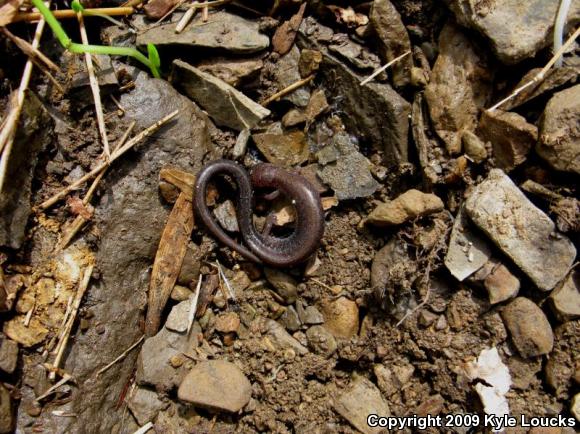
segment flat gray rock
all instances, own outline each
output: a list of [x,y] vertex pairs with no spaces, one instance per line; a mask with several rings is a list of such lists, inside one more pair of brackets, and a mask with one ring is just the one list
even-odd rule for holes
[[254,101],[223,81],[180,60],[174,60],[170,82],[204,109],[216,124],[240,131],[253,128],[263,119],[269,115],[270,111]]
[[36,96],[30,93],[26,98],[11,153],[7,165],[7,170],[4,184],[0,196],[0,246],[5,246],[15,249],[19,249],[24,241],[26,227],[31,210],[31,187],[35,168],[38,161],[38,155],[51,141],[53,121],[47,111],[43,109],[42,104]]
[[387,417],[391,415],[388,403],[384,399],[376,386],[364,377],[357,377],[351,384],[349,388],[339,395],[334,404],[334,409],[351,424],[360,431],[365,434],[372,434],[386,431],[385,428],[375,427],[370,427],[367,423],[367,417],[371,414]]
[[262,325],[264,330],[274,345],[282,349],[291,348],[298,354],[305,355],[309,350],[288,333],[282,325],[275,321],[270,319],[264,319]]
[[149,422],[154,420],[158,413],[168,407],[169,403],[160,400],[156,392],[143,388],[137,388],[127,402],[128,407],[140,426],[142,426]]
[[269,38],[259,32],[259,24],[236,15],[225,11],[210,13],[208,22],[203,22],[199,13],[187,27],[180,33],[175,33],[175,22],[159,26],[152,26],[138,35],[136,42],[138,46],[144,46],[150,43],[163,47],[169,45],[224,50],[234,53],[245,54],[258,52],[267,48],[270,44]]
[[510,258],[521,268],[536,285],[540,289],[544,291],[550,290],[566,276],[576,256],[576,249],[569,239],[556,231],[555,225],[546,214],[529,201],[526,197],[504,172],[499,169],[492,169],[487,179],[475,187],[465,204],[466,212],[475,224]]
[[[274,79],[279,91],[298,81],[301,79],[299,68],[300,52],[296,46],[294,45],[288,53],[280,57],[274,68]],[[295,90],[281,99],[287,101],[288,101],[297,106],[303,108],[307,106],[310,98],[310,92],[309,87],[306,85]]]
[[[446,0],[458,21],[463,25],[477,30],[489,40],[495,53],[504,63],[513,64],[534,56],[536,52],[550,44],[555,18],[560,0],[496,0],[492,2],[486,2],[478,0]],[[567,23],[575,22],[580,16],[580,2],[573,1],[567,16]]]
[[452,231],[446,256],[444,261],[445,265],[450,272],[457,280],[462,281],[474,273],[479,269],[488,261],[491,256],[491,248],[484,238],[473,230],[462,206],[456,217]]
[[188,298],[187,300],[181,302],[173,307],[166,321],[165,326],[168,330],[180,333],[183,333],[187,331],[191,302]]
[[395,91],[390,85],[374,81],[360,87],[360,82],[366,77],[352,70],[331,53],[323,44],[328,42],[333,33],[331,29],[320,24],[313,17],[307,17],[303,21],[299,31],[299,45],[311,49],[315,49],[322,52],[323,58],[319,74],[325,85],[329,95],[335,95],[340,96],[335,101],[331,99],[330,104],[336,103],[336,107],[345,114],[341,117],[349,134],[356,136],[383,151],[385,163],[395,165],[408,161],[408,143],[410,104]]
[[213,360],[198,363],[187,375],[180,384],[178,391],[178,398],[184,401],[190,402],[199,407],[236,413],[240,411],[250,400],[252,390],[250,382],[239,368],[231,362],[220,360]]
[[349,135],[343,132],[339,132],[332,138],[332,142],[317,153],[317,158],[321,166],[317,173],[321,180],[335,191],[336,195],[339,200],[353,199],[361,197],[366,197],[372,194],[379,188],[379,184],[373,177],[370,171],[371,164],[367,158],[359,152],[351,141]]

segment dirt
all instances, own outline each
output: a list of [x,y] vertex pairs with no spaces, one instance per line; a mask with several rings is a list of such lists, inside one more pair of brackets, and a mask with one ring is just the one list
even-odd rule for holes
[[[340,134],[347,136],[358,159],[378,187],[364,197],[344,200],[322,184],[323,197],[338,204],[325,210],[325,234],[309,264],[284,271],[291,295],[278,291],[260,266],[252,264],[218,243],[203,227],[195,226],[179,284],[195,290],[200,273],[204,282],[193,342],[169,363],[180,379],[198,360],[217,359],[235,363],[252,385],[250,402],[237,414],[205,410],[179,400],[172,384],[157,393],[158,404],[151,419],[154,432],[242,433],[359,433],[336,409],[336,401],[361,376],[378,389],[393,416],[484,413],[484,405],[466,371],[466,363],[475,360],[483,350],[496,347],[513,380],[507,396],[511,415],[573,417],[569,404],[580,391],[578,332],[580,320],[572,314],[562,317],[551,312],[550,291],[543,292],[498,248],[493,247],[494,262],[504,264],[521,284],[520,294],[543,311],[554,338],[550,353],[533,358],[520,355],[502,316],[506,303],[491,304],[482,281],[474,276],[460,282],[445,268],[444,261],[455,216],[472,189],[497,165],[490,143],[482,142],[478,162],[460,153],[467,133],[475,135],[483,107],[503,96],[530,68],[543,66],[547,50],[510,69],[495,60],[490,42],[474,31],[452,24],[452,37],[474,47],[467,61],[447,40],[443,51],[452,54],[436,63],[442,27],[455,21],[451,10],[432,1],[392,0],[414,50],[408,61],[423,70],[425,81],[437,74],[435,87],[383,74],[362,88],[359,82],[373,71],[357,69],[355,61],[333,56],[327,46],[335,35],[387,59],[365,17],[370,15],[370,3],[354,2],[357,25],[341,20],[348,2],[309,1],[300,27],[299,0],[247,6],[259,11],[227,6],[229,11],[256,22],[275,45],[247,56],[263,66],[260,73],[230,83],[256,103],[282,89],[275,76],[281,53],[319,50],[322,54],[308,93],[323,91],[329,105],[317,118],[282,131],[283,135],[301,134],[308,146],[300,162],[315,180],[321,148],[329,147]],[[0,376],[13,405],[0,410],[0,425],[21,432],[132,433],[140,427],[128,404],[138,386],[154,392],[154,386],[141,384],[136,371],[141,345],[128,349],[143,336],[152,269],[160,239],[179,187],[167,182],[160,189],[160,170],[169,166],[195,175],[206,161],[230,157],[239,131],[215,127],[210,109],[177,92],[169,81],[151,78],[143,65],[120,59],[112,61],[122,89],[113,91],[122,109],[108,96],[102,97],[110,144],[117,142],[133,120],[138,133],[177,108],[180,114],[115,162],[103,177],[89,208],[80,210],[89,221],[64,251],[83,250],[82,260],[70,259],[56,247],[77,216],[86,185],[46,210],[32,209],[93,169],[103,158],[91,97],[81,101],[70,95],[71,76],[66,71],[56,74],[66,93],[57,92],[44,75],[36,72],[29,87],[55,125],[45,122],[42,149],[36,149],[30,187],[24,186],[26,224],[17,243],[6,239],[0,247],[0,318],[5,336],[19,342],[17,370]],[[518,186],[529,179],[549,189],[526,197],[558,224],[554,237],[569,237],[578,248],[578,175],[556,172],[531,146],[523,150],[509,176]],[[375,226],[366,219],[373,210],[413,188],[439,196],[445,210],[406,218],[388,227]],[[55,377],[74,377],[37,403],[36,399],[53,385],[51,369],[69,298],[73,298],[80,279],[77,271],[94,262],[95,269]],[[192,46],[164,48],[162,56],[166,79],[173,59],[180,57],[198,67],[231,60],[232,77],[242,53]],[[284,333],[294,346],[273,338],[264,321],[278,321],[293,308],[300,317],[309,306],[317,319]],[[353,303],[338,320],[358,325],[349,338],[332,332],[329,306],[342,298]],[[4,114],[20,77],[4,62],[0,63],[0,108]],[[259,135],[291,110],[301,110],[287,98],[267,105],[272,115],[250,134]],[[544,96],[519,104],[516,115],[537,126],[548,99]],[[70,62],[50,34],[40,47],[58,65]],[[23,66],[25,57],[0,35],[0,56]],[[266,159],[251,137],[247,152],[238,159],[247,167]],[[235,198],[228,182],[221,182],[211,194],[214,202]],[[233,299],[224,283],[217,284],[216,259],[235,288]],[[325,347],[312,344],[308,329],[326,332]],[[456,94],[471,95],[468,112],[451,102]],[[33,27],[17,23],[12,31],[29,40]],[[161,315],[161,328],[177,302],[171,298]],[[575,82],[571,79],[545,91],[548,96]],[[437,87],[450,99],[444,106],[433,106],[440,96]],[[127,349],[127,353],[103,373],[98,372]],[[97,38],[100,25],[91,20],[91,37]],[[125,21],[144,27],[141,14]],[[579,53],[572,51],[565,62],[574,65]],[[462,61],[469,63],[469,78],[463,75]],[[279,165],[291,166],[292,152]],[[458,88],[446,86],[452,73]],[[509,433],[529,432],[518,426]],[[75,269],[62,271],[61,262]],[[32,324],[23,329],[27,316]]]

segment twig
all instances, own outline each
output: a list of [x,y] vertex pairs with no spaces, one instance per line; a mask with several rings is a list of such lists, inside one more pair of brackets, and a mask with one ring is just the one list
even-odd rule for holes
[[309,76],[292,84],[262,101],[261,105],[266,106],[272,102],[277,100],[284,96],[301,87],[305,85],[314,79],[315,75],[313,74]]
[[[55,368],[59,368],[60,363],[70,336],[74,322],[76,318],[76,315],[80,307],[82,299],[88,287],[94,266],[93,264],[89,264],[85,269],[84,273],[74,300],[70,316],[67,323],[65,324],[64,333],[62,339],[57,346],[56,351],[56,356],[52,365]],[[50,376],[54,379],[54,372],[51,372]]]
[[45,398],[54,392],[61,386],[68,382],[69,380],[73,378],[70,374],[65,373],[61,380],[59,381],[51,387],[44,393],[35,399],[36,402],[38,402]]
[[24,321],[24,326],[27,327],[29,326],[32,316],[33,313],[36,305],[34,304],[30,310],[28,311]]
[[197,309],[198,301],[201,288],[202,280],[202,276],[200,273],[197,286],[195,292],[192,296],[188,318],[188,322],[187,335],[190,333],[195,317]]
[[117,98],[113,95],[111,95],[111,98],[115,105],[116,105],[120,112],[119,116],[123,116],[124,115],[126,111],[125,110],[120,103]]
[[120,361],[124,358],[145,339],[145,336],[143,335],[134,343],[116,358],[111,362],[97,372],[96,375],[97,377],[107,370],[115,364]]
[[58,193],[39,205],[38,204],[37,210],[43,210],[51,206],[66,196],[70,192],[77,189],[81,185],[100,173],[103,168],[107,167],[131,148],[142,140],[156,131],[164,124],[178,114],[180,110],[175,110],[175,111],[164,117],[135,136],[120,148],[115,150],[111,155],[111,159],[100,164],[90,172],[68,186]]
[[[1,192],[6,174],[8,161],[12,148],[16,129],[25,99],[25,95],[31,76],[33,63],[29,57],[26,63],[18,91],[16,97],[16,103],[14,108],[12,108],[5,121],[4,126],[0,132],[0,192]],[[45,19],[41,19],[37,25],[32,44],[33,48],[38,49],[45,23]]]
[[134,432],[133,434],[144,434],[148,431],[153,427],[153,423],[151,422],[149,422]]
[[207,22],[209,17],[209,8],[206,4],[205,6],[206,1],[204,0],[204,4],[202,8],[202,20],[203,22]]
[[580,26],[568,39],[564,45],[556,52],[550,60],[538,74],[534,76],[531,80],[518,88],[507,97],[502,100],[487,110],[491,112],[493,111],[508,101],[516,96],[528,87],[534,84],[539,82],[544,79],[545,75],[554,64],[571,45],[580,34]]
[[389,62],[375,71],[368,77],[362,81],[360,83],[361,86],[366,84],[372,80],[377,76],[388,68],[392,65],[411,53],[411,51],[409,50]]
[[[133,14],[135,10],[133,7],[115,7],[111,8],[88,8],[83,10],[83,16],[99,16],[103,15],[110,16],[125,16]],[[30,13],[21,13],[15,16],[12,22],[25,21],[36,21],[41,19],[42,15],[37,12],[32,12]],[[76,18],[76,12],[72,9],[64,9],[62,10],[56,10],[52,11],[53,15],[58,19],[65,19]]]
[[218,273],[225,285],[227,289],[229,294],[228,298],[236,302],[236,298],[229,281],[225,275],[222,268],[220,263],[216,259],[216,264],[218,269]]
[[325,288],[326,289],[331,290],[329,291],[333,292],[333,289],[328,285],[322,282],[315,278],[311,277],[310,280]]
[[165,14],[149,27],[147,28],[150,29],[157,26],[162,22],[169,16],[179,7],[187,0],[179,0],[175,5],[171,7],[169,11],[165,13]]
[[[77,215],[75,219],[68,230],[66,235],[64,235],[57,249],[64,249],[88,220],[88,219],[81,215]],[[96,189],[100,181],[104,175],[108,166],[105,166],[93,181],[83,199],[83,205],[87,205],[89,204]],[[113,150],[113,151],[117,149],[125,143],[132,130],[136,124],[136,122],[132,121],[129,127],[125,132]]]
[[198,3],[196,0],[191,6],[184,14],[178,22],[175,29],[175,33],[181,33],[189,23],[195,14],[197,10],[197,7]]
[[[93,65],[91,54],[85,51],[85,60],[89,77],[89,82],[93,96],[96,114],[98,128],[104,148],[105,157],[108,161],[110,157],[110,151],[104,119],[103,110],[101,100],[99,84],[96,77]],[[79,25],[82,44],[88,45],[89,43],[83,16],[83,13],[79,11],[77,17]]]

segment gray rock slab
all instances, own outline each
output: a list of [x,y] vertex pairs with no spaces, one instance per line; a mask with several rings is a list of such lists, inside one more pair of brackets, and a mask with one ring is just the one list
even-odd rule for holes
[[[458,21],[463,25],[477,30],[489,40],[494,51],[501,60],[508,64],[513,64],[534,56],[537,51],[551,44],[552,31],[560,0],[497,0],[493,2],[484,2],[477,0],[446,0]],[[573,1],[567,16],[567,22],[572,23],[580,19],[580,2]]]
[[178,391],[178,398],[184,401],[190,402],[199,407],[236,413],[240,411],[250,400],[252,390],[251,384],[242,371],[233,363],[223,360],[213,360],[198,363],[187,375],[180,384]]
[[26,98],[8,162],[6,175],[4,184],[0,193],[0,246],[5,246],[15,249],[20,248],[25,239],[25,230],[31,210],[31,186],[35,168],[38,161],[38,155],[51,141],[53,122],[49,114],[43,109],[42,104],[36,96],[29,93]]
[[9,374],[13,373],[15,369],[17,364],[19,351],[18,344],[4,336],[0,336],[0,370],[1,370]]
[[580,128],[579,124],[580,114],[580,84],[557,93],[552,97],[546,106],[540,124],[540,139],[536,148],[537,153],[555,169],[580,174]]
[[526,275],[543,291],[551,290],[566,276],[576,256],[576,249],[569,239],[556,231],[555,225],[546,214],[529,201],[521,191],[505,173],[499,169],[491,169],[487,179],[475,187],[465,204],[466,212],[471,219]]
[[156,335],[145,340],[138,357],[137,364],[136,380],[139,385],[153,386],[158,392],[168,392],[178,385],[183,377],[183,371],[171,365],[172,358],[179,356],[184,352],[190,351],[197,346],[197,334],[201,331],[198,324],[194,324],[195,329],[188,336],[184,334],[173,332],[164,326]]
[[[298,48],[294,45],[288,53],[280,57],[276,64],[273,72],[275,82],[279,91],[298,81],[301,79],[299,68],[300,52]],[[303,108],[307,106],[310,98],[310,91],[308,86],[302,86],[282,98],[282,99],[290,102],[296,106]]]
[[270,111],[252,100],[223,81],[180,60],[174,60],[170,82],[204,109],[216,124],[240,131],[253,128],[263,119],[269,115]]
[[370,196],[379,188],[379,184],[373,177],[370,170],[371,164],[367,158],[359,152],[352,142],[348,134],[343,132],[339,132],[332,138],[332,142],[318,152],[316,156],[321,166],[317,171],[318,175],[323,182],[334,190],[338,199],[343,200]]
[[99,334],[94,326],[85,333],[78,333],[66,359],[65,370],[74,373],[80,387],[73,389],[73,404],[77,418],[65,418],[54,416],[49,412],[43,412],[43,422],[51,426],[55,423],[67,432],[112,432],[123,418],[123,410],[116,411],[113,403],[117,401],[134,370],[138,348],[98,377],[94,374],[139,339],[141,335],[140,323],[146,303],[150,270],[169,211],[159,198],[158,183],[160,170],[169,163],[194,174],[202,167],[202,159],[211,149],[210,133],[214,127],[204,113],[193,102],[181,95],[166,81],[152,78],[145,73],[139,73],[135,80],[135,89],[122,95],[121,102],[128,119],[136,121],[136,132],[149,126],[178,108],[181,114],[115,163],[101,183],[104,191],[96,205],[95,223],[101,232],[96,263],[101,275],[99,280],[94,279],[88,290],[95,323],[105,324],[105,333]]
[[180,333],[183,333],[187,331],[188,324],[189,320],[189,313],[191,302],[189,299],[179,303],[172,308],[170,313],[165,324],[165,326],[168,330]]
[[371,434],[384,432],[384,428],[376,427],[370,427],[367,423],[367,419],[368,415],[373,414],[386,417],[391,415],[388,403],[383,398],[378,388],[368,380],[362,377],[358,377],[352,383],[346,391],[342,392],[335,402],[333,407],[336,411],[357,429],[365,434]]
[[140,426],[142,426],[149,422],[154,420],[158,413],[168,407],[169,403],[161,401],[157,393],[151,390],[143,388],[137,388],[127,402],[128,407]]
[[303,21],[299,31],[299,44],[305,48],[316,49],[323,53],[323,59],[319,74],[325,85],[329,95],[336,95],[340,97],[334,101],[331,97],[330,104],[336,103],[337,110],[342,111],[342,119],[349,134],[356,136],[383,151],[385,162],[389,164],[398,164],[408,161],[408,143],[410,104],[403,98],[388,84],[372,82],[360,87],[360,82],[366,77],[355,72],[328,51],[326,47],[320,43],[324,34],[333,31],[318,23],[313,17],[307,17]]
[[259,24],[223,10],[210,14],[208,22],[203,22],[201,14],[197,15],[187,27],[180,33],[175,33],[175,23],[170,23],[159,26],[151,26],[137,36],[136,45],[144,46],[150,43],[163,47],[168,45],[223,50],[239,54],[255,53],[266,49],[270,44],[269,38],[259,32]]
[[462,207],[456,217],[452,231],[446,256],[444,261],[445,265],[450,272],[457,280],[462,281],[474,273],[479,269],[488,261],[491,256],[491,247],[485,239],[477,233],[471,225],[463,207]]

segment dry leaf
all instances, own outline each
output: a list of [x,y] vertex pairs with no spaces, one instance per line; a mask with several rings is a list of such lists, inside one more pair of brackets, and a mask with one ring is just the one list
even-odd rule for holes
[[91,205],[85,205],[80,198],[75,196],[76,197],[69,197],[67,200],[67,204],[73,214],[82,216],[84,219],[89,220],[92,216],[94,209]]
[[5,26],[11,23],[18,12],[19,9],[23,2],[23,0],[0,0],[0,26]]
[[287,21],[278,27],[272,39],[273,50],[281,55],[283,55],[290,51],[295,39],[298,30],[302,21],[304,12],[306,7],[306,3],[303,3],[300,7],[299,11]]

